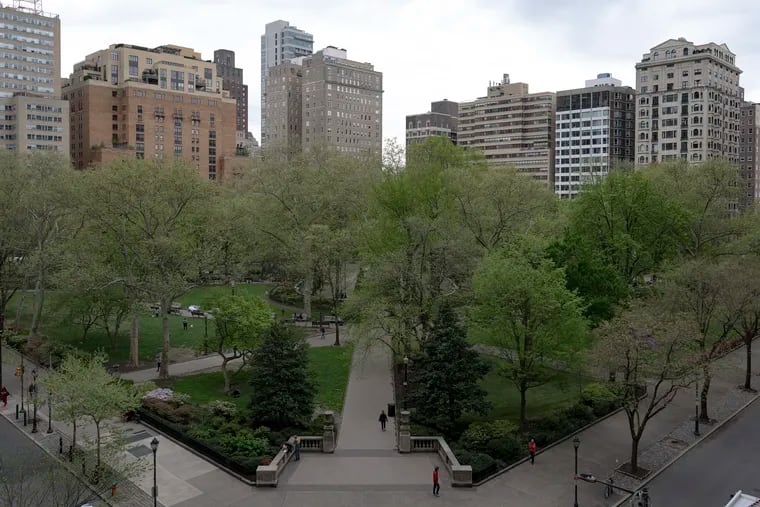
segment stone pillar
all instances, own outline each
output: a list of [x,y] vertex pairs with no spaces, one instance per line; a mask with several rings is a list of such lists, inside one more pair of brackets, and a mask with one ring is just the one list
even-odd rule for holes
[[336,445],[336,439],[334,423],[334,411],[326,411],[322,413],[324,417],[323,436],[323,453],[333,453]]
[[411,453],[411,442],[410,419],[410,412],[406,410],[402,410],[398,419],[399,428],[398,429],[398,449],[400,453]]

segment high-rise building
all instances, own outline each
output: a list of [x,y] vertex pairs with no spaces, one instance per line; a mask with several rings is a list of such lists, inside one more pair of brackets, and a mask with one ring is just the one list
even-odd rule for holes
[[76,168],[83,168],[118,157],[129,156],[140,158],[166,159],[172,157],[180,157],[195,164],[201,175],[210,179],[223,178],[226,163],[232,163],[236,152],[236,103],[226,90],[213,62],[202,59],[200,54],[191,49],[172,45],[149,48],[124,44],[115,44],[89,55],[76,66],[62,92],[71,104],[71,156]]
[[60,21],[59,16],[43,12],[38,0],[14,0],[12,7],[0,6],[0,38],[4,41],[0,53],[0,66],[5,71],[0,74],[0,128],[0,148],[16,151],[41,150],[56,151],[69,156],[69,106],[67,101],[61,100]]
[[262,138],[268,139],[268,147],[282,147],[292,151],[302,150],[302,67],[297,58],[295,62],[286,62],[270,68],[265,81],[264,90],[268,99],[264,111],[264,121],[262,121]]
[[745,207],[760,200],[760,104],[751,102],[744,102],[741,108],[739,162],[740,174],[744,185],[741,191],[740,204]]
[[262,125],[261,146],[266,148],[268,141],[265,135],[266,130],[266,106],[267,98],[265,90],[265,81],[270,68],[290,61],[295,58],[311,55],[313,51],[313,35],[290,25],[288,21],[278,20],[265,25],[265,32],[261,37],[261,119]]
[[625,86],[618,80],[605,73],[598,75],[596,79],[586,80],[584,88],[558,91],[556,96],[554,192],[562,199],[571,199],[576,197],[582,185],[604,177],[617,163],[634,161],[635,114],[635,89]]
[[735,56],[725,44],[710,43],[697,45],[683,38],[668,40],[652,48],[636,66],[637,107],[636,146],[636,163],[647,164],[682,158],[692,163],[718,157],[736,162],[738,157],[740,112],[743,95],[739,82],[741,71],[735,64]]
[[243,75],[243,69],[235,67],[235,52],[230,50],[222,49],[214,51],[214,62],[216,63],[218,75],[223,79],[223,89],[230,91],[230,96],[236,100],[236,130],[245,134],[248,132],[248,86],[244,84]]
[[428,137],[435,136],[442,136],[447,138],[455,144],[457,143],[457,137],[459,106],[457,102],[449,101],[445,98],[444,100],[431,103],[431,110],[426,113],[406,116],[406,144],[407,148],[412,144],[423,143]]
[[314,145],[332,146],[341,152],[354,155],[372,155],[380,157],[382,150],[382,73],[375,70],[372,64],[348,60],[346,50],[330,46],[303,60],[302,97],[302,145],[305,149]]
[[518,171],[549,185],[553,183],[554,155],[554,120],[555,94],[551,92],[529,93],[528,83],[510,83],[509,75],[505,74],[501,82],[489,84],[487,95],[473,101],[460,103],[457,144],[472,149],[481,150],[489,163],[493,164],[514,166]]

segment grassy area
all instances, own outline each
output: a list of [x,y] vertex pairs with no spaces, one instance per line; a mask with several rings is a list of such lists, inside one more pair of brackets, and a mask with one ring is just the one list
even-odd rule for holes
[[[336,411],[342,411],[349,375],[351,361],[352,345],[340,347],[328,347],[310,348],[308,352],[309,356],[310,368],[316,379],[319,387],[315,402],[317,406]],[[181,377],[165,385],[179,392],[188,394],[194,403],[203,404],[215,400],[225,400],[233,402],[241,409],[246,408],[252,393],[252,388],[248,382],[248,375],[247,371],[242,371],[232,377],[232,387],[241,391],[241,396],[236,399],[223,393],[224,384],[222,372],[213,372]]]
[[[110,362],[127,362],[129,355],[129,320],[124,321],[116,340],[113,344],[105,331],[97,327],[92,327],[83,340],[83,327],[71,323],[65,316],[65,302],[60,300],[60,295],[54,291],[47,291],[42,320],[42,333],[50,338],[86,351],[104,350],[108,353]],[[214,336],[215,329],[213,319],[205,323],[202,317],[188,318],[188,331],[183,330],[184,317],[169,315],[169,324],[172,347],[196,348],[203,340],[207,328],[208,336]],[[161,319],[155,317],[146,309],[140,320],[140,359],[151,364],[162,345]],[[227,286],[196,287],[177,300],[185,308],[191,304],[196,304],[205,309],[210,308],[215,300],[222,295],[231,294],[231,288]],[[234,286],[237,295],[263,296],[270,286],[258,284],[241,284]],[[32,297],[28,292],[23,311],[23,326],[27,328],[31,321]],[[8,321],[15,318],[17,293],[8,306]],[[273,305],[273,312],[281,313],[279,307]]]
[[[539,418],[571,405],[578,401],[581,388],[593,380],[566,372],[557,371],[555,377],[545,384],[528,390],[527,395],[527,412],[528,418],[533,419]],[[489,356],[483,356],[491,365],[490,371],[484,378],[481,384],[488,394],[487,398],[492,404],[492,411],[485,416],[468,415],[464,418],[467,422],[500,419],[519,420],[520,398],[519,391],[512,382],[499,374],[499,364],[506,361]]]

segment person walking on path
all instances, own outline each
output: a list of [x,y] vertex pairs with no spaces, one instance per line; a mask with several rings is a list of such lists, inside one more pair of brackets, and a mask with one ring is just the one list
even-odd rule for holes
[[439,467],[435,466],[432,477],[433,479],[433,495],[435,496],[439,496],[440,487],[439,478]]
[[294,449],[295,461],[299,461],[300,459],[300,455],[301,443],[300,438],[299,436],[295,436],[294,443]]
[[323,326],[320,327],[321,339],[325,339],[325,327]]
[[188,322],[187,318],[184,318],[183,321],[183,327],[184,331],[187,331],[188,329]]
[[161,354],[159,353],[156,357],[156,371],[159,372],[160,372],[161,364]]
[[1,386],[3,387],[0,390],[0,399],[3,403],[3,407],[7,407],[8,395],[9,397],[9,392],[5,386]]
[[537,450],[536,441],[532,438],[530,438],[528,445],[528,449],[530,454],[530,458],[531,464],[532,466],[534,463],[535,455]]
[[378,419],[381,425],[381,429],[382,431],[386,431],[386,425],[388,418],[383,409],[382,411],[381,409],[381,413]]

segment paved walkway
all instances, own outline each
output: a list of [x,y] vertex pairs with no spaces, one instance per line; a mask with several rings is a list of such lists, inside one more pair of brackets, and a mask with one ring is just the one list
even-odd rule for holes
[[[159,499],[166,506],[191,507],[294,506],[452,506],[456,505],[553,507],[570,504],[573,496],[573,450],[571,442],[567,441],[538,455],[535,466],[522,464],[479,488],[451,489],[445,473],[441,497],[435,499],[430,492],[430,469],[439,462],[435,454],[400,455],[394,452],[394,431],[390,423],[386,434],[380,433],[377,415],[392,397],[389,357],[381,348],[370,347],[365,355],[359,343],[356,348],[337,452],[333,456],[304,453],[301,461],[287,466],[280,487],[273,489],[256,489],[244,484],[183,448],[160,436],[159,461]],[[628,460],[630,441],[625,414],[619,413],[580,433],[579,470],[601,477],[608,477],[617,463]],[[659,467],[658,450],[671,439],[671,435],[688,423],[694,409],[694,391],[684,391],[679,394],[671,406],[653,419],[647,428],[641,445],[642,465]],[[732,401],[742,397],[736,387],[743,379],[744,349],[739,349],[717,363],[710,400],[716,417],[722,419],[735,407]],[[580,503],[588,507],[612,506],[621,496],[604,501],[600,486],[581,482],[578,487]],[[153,434],[139,426],[134,426],[135,447],[145,447]],[[138,483],[146,491],[150,490],[152,475],[150,469]],[[753,364],[760,364],[760,347],[754,347]],[[15,396],[18,382],[11,377],[8,381]],[[11,365],[6,365],[5,372],[12,376]],[[657,504],[667,504],[667,499],[657,499]],[[710,429],[703,426],[703,435]]]

